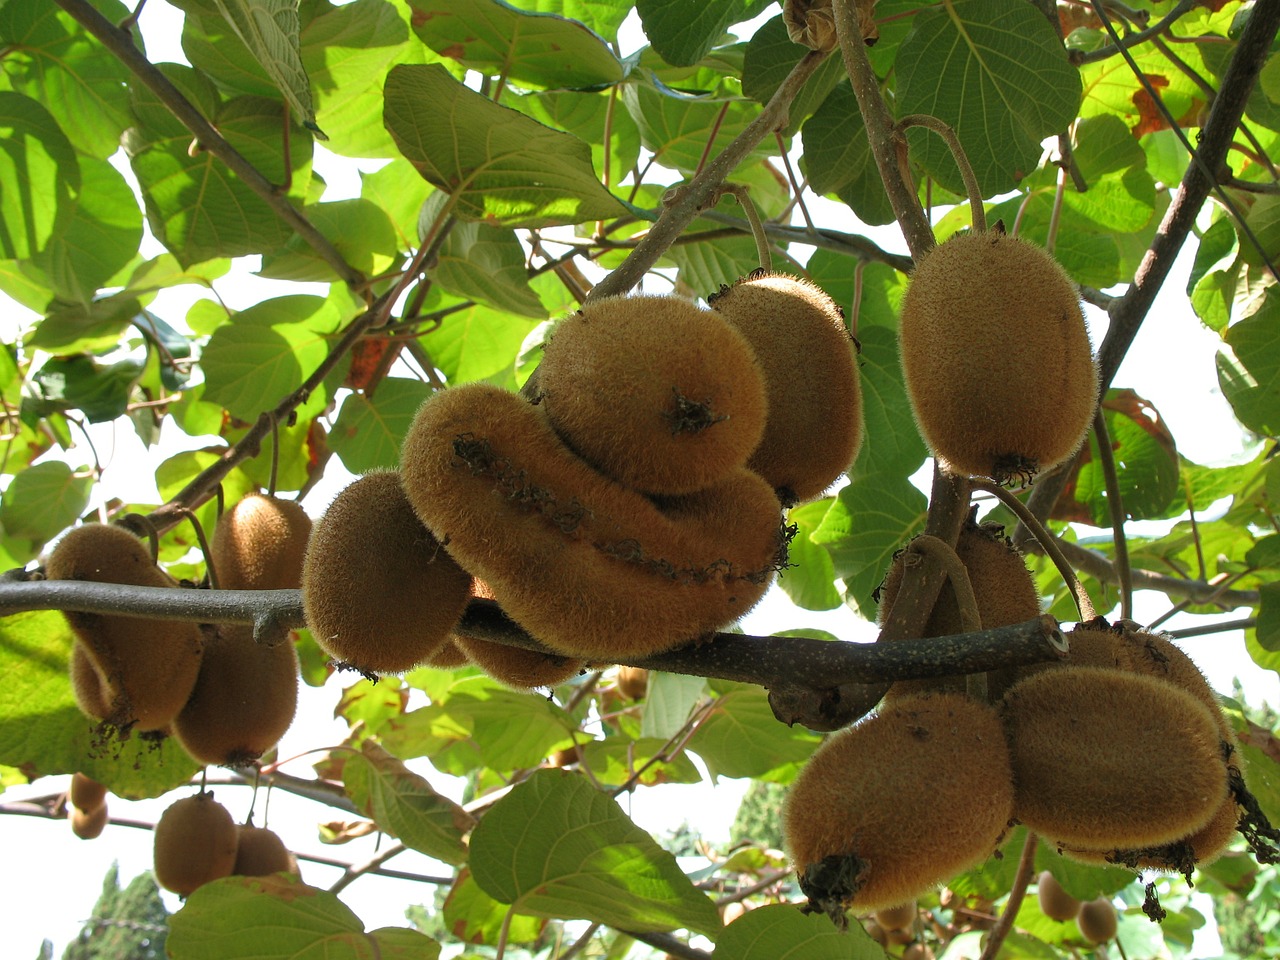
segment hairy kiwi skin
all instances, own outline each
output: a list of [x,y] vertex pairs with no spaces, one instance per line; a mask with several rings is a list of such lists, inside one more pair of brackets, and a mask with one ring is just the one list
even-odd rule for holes
[[237,850],[231,875],[250,876],[264,876],[279,872],[287,872],[295,875],[299,873],[296,859],[276,833],[270,829],[245,824],[237,826]]
[[235,862],[238,840],[237,827],[229,812],[208,793],[201,793],[177,801],[165,810],[154,829],[154,870],[157,883],[166,890],[186,896],[205,883],[230,875]]
[[469,661],[489,675],[510,687],[523,690],[552,686],[564,682],[580,673],[585,665],[584,660],[541,653],[468,636],[455,635],[453,643],[465,653]]
[[712,484],[746,462],[765,430],[767,405],[763,373],[749,344],[721,315],[674,296],[649,296],[602,298],[559,322],[548,343],[539,370],[539,390],[550,422],[568,446],[603,473],[638,491],[657,494],[687,494]]
[[68,798],[74,807],[87,813],[105,805],[107,790],[106,786],[81,773],[77,772],[73,776],[69,789]]
[[446,645],[470,598],[471,578],[421,523],[405,495],[398,473],[380,470],[362,476],[340,492],[314,528],[303,571],[303,597],[306,620],[318,644],[333,657],[367,672],[400,673],[432,657]]
[[81,840],[88,840],[95,839],[101,835],[109,821],[109,814],[105,803],[88,810],[73,806],[70,818],[70,823],[73,834]]
[[987,476],[1001,483],[1016,479],[1027,480],[1069,458],[1082,443],[1098,400],[1098,378],[1075,285],[1047,251],[1031,243],[995,231],[954,236],[922,258],[912,275],[902,306],[900,336],[905,383],[922,436],[943,467],[954,474]]
[[899,905],[991,854],[1008,824],[1013,804],[1013,779],[1000,719],[991,707],[957,694],[925,694],[900,699],[865,721],[832,734],[811,758],[790,789],[783,812],[787,844],[800,876],[801,887],[813,904],[828,912],[835,906],[871,910]]
[[304,556],[311,528],[310,518],[297,502],[254,492],[244,497],[219,518],[211,545],[211,552],[220,588],[249,590],[296,589],[300,586]]
[[288,639],[273,646],[255,641],[252,626],[224,624],[208,631],[201,670],[188,702],[173,722],[173,734],[190,756],[201,764],[239,766],[251,763],[276,744],[291,725],[296,711],[299,663],[294,643]]
[[[64,613],[85,656],[97,673],[100,689],[96,698],[81,664],[77,669],[79,680],[74,682],[89,707],[108,706],[107,715],[96,717],[124,732],[161,730],[169,724],[185,704],[198,674],[202,651],[201,633],[195,623],[82,613]],[[149,550],[138,537],[123,528],[101,524],[87,524],[68,531],[55,546],[46,561],[45,574],[49,580],[78,580],[156,587],[176,588],[175,582],[153,562]]]
[[780,503],[766,481],[739,467],[724,480],[696,494],[664,498],[660,505],[598,473],[561,444],[537,407],[493,386],[476,382],[438,392],[422,406],[401,448],[404,490],[422,522],[466,569],[489,585],[505,613],[548,646],[569,657],[609,662],[668,650],[736,620],[760,599],[771,580],[780,548]]
[[1037,895],[1041,912],[1051,919],[1061,923],[1075,918],[1080,908],[1080,901],[1070,895],[1061,885],[1050,871],[1044,870],[1039,875],[1037,881]]
[[1200,829],[1214,816],[1227,794],[1228,774],[1215,718],[1198,700],[1161,679],[1099,667],[1063,667],[1032,675],[1012,687],[1001,702],[1017,786],[1014,815],[1031,829],[1063,846],[1088,849],[1139,848],[1169,843]]
[[1102,897],[1082,904],[1076,918],[1078,928],[1085,939],[1091,943],[1096,944],[1107,942],[1115,938],[1118,930],[1118,919],[1116,910],[1109,898]]
[[708,299],[709,304],[743,334],[752,347],[764,373],[769,413],[763,436],[747,464],[785,494],[783,499],[801,502],[819,497],[855,460],[862,438],[862,402],[854,345],[840,308],[816,283],[791,275],[758,271],[741,278]]
[[[104,683],[91,658],[81,643],[75,642],[72,648],[69,663],[70,678],[73,692],[77,705],[83,714],[93,720],[106,721],[115,711],[107,698],[108,694],[104,689]],[[121,711],[127,711],[127,704],[122,704]]]

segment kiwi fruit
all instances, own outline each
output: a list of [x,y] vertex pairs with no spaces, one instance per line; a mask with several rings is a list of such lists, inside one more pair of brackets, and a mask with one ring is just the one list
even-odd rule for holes
[[236,853],[231,874],[243,876],[264,876],[279,872],[286,872],[295,875],[299,873],[296,859],[276,833],[267,828],[244,824],[237,827],[237,842]]
[[719,314],[678,297],[642,295],[604,299],[587,304],[555,326],[538,369],[540,398],[552,426],[570,448],[604,474],[631,488],[649,493],[676,494],[698,491],[745,464],[765,430],[767,406],[763,373],[747,340]]
[[921,258],[910,279],[901,309],[900,340],[905,383],[921,434],[942,467],[954,474],[988,476],[997,482],[1028,481],[1074,454],[1082,443],[1096,407],[1099,383],[1076,286],[1045,249],[997,230],[956,235]]
[[220,588],[242,590],[297,589],[301,583],[304,556],[311,528],[310,518],[298,502],[254,492],[244,497],[218,519],[210,549]]
[[[100,690],[95,694],[83,661],[78,666],[73,655],[71,666],[77,697],[89,713],[127,735],[130,730],[151,731],[165,728],[183,707],[195,683],[201,660],[202,646],[200,630],[195,623],[65,611],[79,648],[97,676]],[[51,580],[78,580],[176,589],[176,583],[154,563],[146,546],[137,536],[118,526],[86,524],[68,531],[56,544],[45,562],[45,576]]]
[[1017,682],[1001,700],[1017,787],[1014,815],[1033,830],[1063,846],[1088,849],[1137,848],[1170,843],[1207,825],[1227,795],[1228,776],[1216,720],[1204,705],[1190,695],[1161,679],[1102,667],[1069,666],[1041,672]]
[[875,910],[898,906],[992,854],[1008,825],[1014,800],[1013,775],[1000,719],[994,708],[957,694],[937,693],[903,697],[862,722],[832,734],[809,760],[790,788],[784,808],[785,841],[798,872],[801,887],[811,905],[830,914],[846,909]]
[[333,657],[366,672],[400,673],[428,660],[446,645],[470,598],[471,578],[421,523],[405,495],[398,473],[380,470],[362,476],[340,492],[313,529],[303,570],[303,602],[307,623],[318,644]]
[[875,911],[874,916],[875,921],[886,931],[901,930],[909,929],[913,925],[918,913],[917,902],[913,899],[905,903]]
[[860,445],[863,431],[861,393],[854,345],[840,307],[817,284],[789,274],[755,271],[708,298],[709,304],[743,334],[763,369],[768,407],[764,436],[746,463],[782,492],[784,502],[803,502],[820,496],[853,463]]
[[641,700],[646,696],[649,678],[649,671],[643,668],[624,665],[618,667],[615,680],[618,692],[625,698],[632,701]]
[[73,834],[80,839],[85,840],[95,839],[101,835],[109,821],[109,815],[107,805],[103,803],[87,811],[78,807],[73,807],[70,816],[70,824]]
[[490,676],[511,687],[523,690],[553,686],[576,676],[586,664],[583,660],[538,652],[462,635],[455,635],[453,642],[466,656],[469,661]]
[[1106,896],[1082,903],[1076,918],[1078,928],[1084,939],[1093,944],[1105,943],[1115,938],[1118,930],[1118,917],[1115,907]]
[[467,656],[457,645],[452,637],[434,653],[423,660],[422,665],[438,669],[456,669],[465,665],[469,662]]
[[73,776],[69,787],[68,798],[73,807],[82,811],[89,812],[97,809],[105,804],[107,791],[106,786],[82,773],[76,772]]
[[562,444],[540,409],[516,395],[480,382],[439,391],[421,407],[405,439],[401,454],[403,487],[419,518],[465,570],[488,583],[505,613],[548,646],[567,657],[616,662],[668,650],[736,620],[762,597],[781,559],[781,506],[770,484],[741,466],[716,483],[693,494],[650,499],[599,473]]
[[1037,896],[1041,912],[1052,920],[1064,922],[1075,918],[1080,908],[1080,901],[1068,893],[1049,870],[1044,870],[1039,875],[1037,881]]
[[206,632],[207,639],[199,675],[188,702],[173,722],[173,734],[191,757],[201,764],[240,766],[250,764],[275,745],[291,725],[296,713],[299,663],[295,645],[287,638],[275,646],[255,641],[252,625],[222,624]]
[[931,947],[922,943],[913,943],[905,947],[902,956],[902,960],[935,960],[935,954]]
[[185,897],[204,884],[231,874],[236,858],[238,839],[237,827],[229,812],[208,793],[201,793],[177,801],[167,808],[156,825],[154,833],[154,872],[157,883],[165,889]]

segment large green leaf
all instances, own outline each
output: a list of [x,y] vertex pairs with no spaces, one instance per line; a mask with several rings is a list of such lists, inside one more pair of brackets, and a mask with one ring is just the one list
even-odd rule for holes
[[0,256],[15,258],[32,257],[44,250],[64,226],[80,189],[80,173],[74,149],[50,112],[36,100],[18,93],[0,90]]
[[871,325],[859,329],[861,349],[858,359],[862,394],[864,428],[862,445],[851,470],[854,478],[879,473],[909,475],[917,469],[928,453],[917,427],[903,380],[896,333],[886,326]]
[[[443,922],[450,933],[460,941],[470,944],[496,944],[501,936],[510,908],[496,901],[482,890],[467,869],[461,869],[445,898],[442,909]],[[526,916],[514,916],[506,929],[506,943],[528,943],[537,939],[546,926],[546,919]]]
[[[387,214],[372,201],[362,198],[351,198],[306,206],[302,212],[330,242],[346,263],[365,275],[374,276],[386,272],[396,257],[399,246],[395,230]],[[339,279],[334,268],[306,242],[294,234],[278,254],[263,257],[260,275],[270,279],[325,282]]]
[[377,468],[398,468],[400,444],[418,408],[432,391],[428,385],[419,381],[400,378],[389,378],[380,383],[372,398],[360,393],[352,393],[345,400],[328,438],[330,447],[341,459],[348,471],[358,474]]
[[855,97],[847,83],[835,88],[805,123],[803,129],[805,149],[801,164],[812,189],[821,194],[834,194],[847,204],[862,223],[874,225],[892,223],[894,216],[875,161],[871,154],[866,131]]
[[[738,97],[732,83],[727,83],[721,75],[713,74],[715,85],[709,92],[687,93],[664,84],[654,76],[624,85],[622,101],[639,129],[642,144],[654,153],[656,162],[679,171],[684,176],[691,177],[707,157],[714,156],[742,132],[760,110],[755,103]],[[762,149],[770,152],[775,146],[770,140]],[[705,78],[698,76],[694,82]]]
[[27,468],[16,475],[0,497],[0,521],[9,535],[41,543],[49,539],[79,518],[87,507],[93,483],[88,471],[77,474],[63,461],[47,461]]
[[628,16],[632,7],[630,0],[619,2],[615,0],[523,0],[514,0],[512,5],[523,10],[557,14],[584,24],[611,44],[617,40],[618,29]]
[[638,0],[636,5],[647,39],[667,63],[678,66],[689,66],[698,62],[721,38],[726,28],[733,24],[756,16],[769,4],[764,0],[701,0],[693,4],[685,0]]
[[344,789],[362,812],[373,819],[381,829],[398,838],[408,847],[445,863],[459,864],[467,858],[467,848],[462,836],[473,826],[474,821],[460,806],[436,792],[424,778],[412,772],[399,760],[371,740],[364,740],[360,755],[347,758],[343,768]]
[[579,88],[619,82],[623,77],[622,65],[603,39],[581,23],[555,14],[525,11],[498,0],[408,0],[413,16],[414,33],[430,48],[470,69],[541,87]]
[[[760,27],[748,42],[743,61],[742,86],[743,94],[765,104],[808,50],[790,39],[783,17],[779,15]],[[785,132],[789,135],[797,131],[801,123],[817,109],[846,74],[842,59],[838,56],[830,56],[805,83],[790,104]],[[806,137],[806,155],[811,147]]]
[[721,695],[709,717],[701,723],[688,744],[688,748],[703,759],[713,777],[746,777],[785,781],[791,779],[797,766],[807,760],[821,739],[799,726],[790,727],[778,720],[773,713],[765,690],[743,684]]
[[850,923],[847,930],[838,930],[827,916],[819,912],[807,914],[794,904],[773,903],[748,911],[726,927],[718,941],[714,956],[715,960],[884,960],[886,953],[858,923]]
[[[424,311],[449,310],[437,327],[431,328],[419,341],[451,385],[486,378],[512,369],[524,340],[537,325],[533,320],[509,315],[482,305],[471,305],[438,295],[435,290],[427,300]],[[455,304],[459,309],[448,309]]]
[[441,949],[437,943],[421,933],[405,928],[385,928],[365,933],[364,924],[335,894],[307,885],[296,878],[277,874],[264,877],[230,877],[204,885],[188,897],[185,907],[170,917],[166,948],[170,956],[184,960],[225,960],[232,957],[280,960],[436,960]]
[[1280,339],[1276,335],[1277,324],[1280,320],[1280,298],[1268,290],[1263,306],[1252,315],[1236,322],[1227,329],[1225,339],[1232,351],[1220,353],[1217,361],[1219,382],[1237,417],[1248,428],[1260,434],[1272,436],[1280,435]]
[[577,138],[549,128],[467,89],[439,65],[397,65],[387,74],[383,120],[402,153],[431,184],[454,195],[456,213],[464,218],[511,226],[535,227],[613,217],[624,209],[600,184],[591,167],[589,147]]
[[[1069,62],[1056,31],[1040,11],[1021,0],[948,0],[942,7],[915,15],[913,31],[902,41],[896,64],[898,114],[929,114],[951,125],[965,150],[984,196],[1008,190],[1038,166],[1043,138],[1064,131],[1075,118],[1082,96],[1078,71]],[[952,192],[964,190],[952,154],[938,135],[917,129],[908,132],[912,157]]]
[[639,158],[640,138],[636,123],[618,101],[618,87],[614,86],[605,91],[593,92],[565,90],[532,91],[517,96],[509,87],[504,103],[548,126],[570,133],[587,143],[591,150],[593,168],[599,172],[606,186],[614,186],[627,177]]
[[820,524],[831,504],[831,499],[827,497],[790,510],[786,521],[797,526],[797,530],[788,547],[788,566],[779,573],[778,583],[796,605],[809,610],[828,610],[838,608],[843,600],[834,585],[835,575],[831,557],[826,548],[813,542],[812,533]]
[[79,409],[89,421],[95,423],[108,422],[124,415],[134,386],[143,372],[143,365],[137,360],[127,359],[111,364],[100,363],[84,354],[67,357],[55,357],[44,364],[32,378],[44,401],[40,408],[41,415],[47,416],[52,410]]
[[714,937],[722,925],[713,902],[690,882],[671,855],[625,815],[614,800],[595,789],[586,779],[564,771],[549,769],[536,772],[490,809],[472,834],[471,867],[476,883],[495,900],[510,904],[517,913],[569,919],[586,919],[630,930],[670,930],[682,927]]

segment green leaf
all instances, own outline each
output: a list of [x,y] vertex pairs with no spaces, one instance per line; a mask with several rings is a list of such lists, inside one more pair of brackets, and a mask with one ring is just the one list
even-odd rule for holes
[[584,778],[564,771],[547,769],[535,772],[490,809],[471,835],[471,868],[478,886],[499,902],[512,904],[517,913],[569,919],[585,919],[626,929],[644,931],[683,928],[714,936],[722,926],[713,902],[693,886],[672,857],[624,814],[615,801],[592,787]]
[[927,450],[916,425],[904,383],[896,333],[888,327],[873,325],[859,328],[860,353],[858,359],[861,385],[864,425],[862,445],[850,472],[855,478],[877,473],[912,474],[927,456]]
[[273,81],[303,125],[321,140],[328,139],[317,125],[311,99],[310,84],[300,56],[298,6],[290,0],[213,0],[223,17],[253,54]]
[[105,742],[95,723],[77,709],[70,685],[68,661],[74,639],[62,613],[44,611],[20,613],[0,618],[0,668],[6,680],[0,687],[0,763],[21,769],[29,779],[79,771],[108,786],[117,795],[131,798],[156,797],[189,780],[198,767],[172,738],[158,742],[136,736],[124,742]]
[[[547,126],[567,132],[586,142],[590,146],[593,169],[599,171],[606,187],[614,187],[627,176],[638,160],[640,147],[639,131],[633,119],[624,109],[618,109],[616,86],[600,92],[562,90],[534,91],[517,96],[509,86],[505,103]],[[606,144],[606,130],[610,135]]]
[[351,473],[360,474],[376,468],[398,468],[400,444],[418,408],[431,393],[431,387],[419,381],[400,378],[388,378],[379,384],[372,399],[360,393],[352,393],[346,399],[328,437],[329,446]]
[[421,208],[428,196],[433,193],[433,188],[421,178],[409,163],[401,158],[387,164],[374,173],[361,172],[361,196],[381,208],[390,220],[397,236],[399,250],[415,249],[419,242],[418,225]]
[[[759,266],[759,254],[753,238],[748,235],[735,235],[697,242],[686,242],[670,247],[664,257],[677,266],[679,280],[693,290],[710,293],[734,282]],[[685,235],[686,240],[693,236],[692,232]],[[775,264],[775,269],[785,269],[779,264]]]
[[798,529],[788,548],[788,567],[779,573],[778,583],[796,605],[811,610],[829,610],[838,608],[843,601],[834,583],[835,575],[831,557],[826,548],[813,542],[812,533],[818,527],[833,501],[827,498],[792,509],[787,516],[788,522],[796,525]]
[[116,347],[123,331],[132,323],[140,309],[140,302],[134,297],[123,293],[99,298],[88,303],[58,300],[51,304],[44,320],[37,325],[27,340],[28,344],[56,354],[67,354],[83,352],[102,353]]
[[[346,263],[367,276],[379,275],[388,269],[397,256],[399,245],[394,228],[387,214],[373,202],[361,197],[308,205],[301,211],[331,243]],[[326,282],[340,279],[334,268],[307,243],[295,234],[278,254],[264,256],[259,275],[269,279]]]
[[713,778],[723,776],[733,778],[747,777],[783,781],[791,779],[797,766],[806,760],[821,741],[819,737],[800,727],[789,727],[774,716],[766,692],[758,687],[743,685],[721,695],[712,713],[698,728],[688,743],[688,749],[698,754],[705,762]]
[[1275,336],[1276,325],[1280,317],[1280,299],[1268,290],[1263,306],[1252,315],[1231,325],[1224,337],[1232,353],[1222,352],[1217,357],[1218,378],[1224,394],[1241,422],[1256,433],[1272,436],[1280,435],[1280,339]]
[[578,88],[615,83],[624,78],[622,65],[603,39],[581,23],[554,14],[524,11],[499,0],[407,0],[413,13],[413,28],[418,37],[436,53],[482,73],[505,76],[514,81],[545,87]]
[[189,896],[183,908],[170,917],[166,948],[170,955],[188,960],[223,960],[232,956],[261,960],[363,960],[374,956],[387,960],[437,960],[440,945],[418,932],[406,928],[382,929],[366,934],[363,923],[336,895],[305,884],[293,877],[278,874],[264,877],[229,877],[204,885]]
[[873,619],[876,605],[871,595],[881,582],[890,565],[892,554],[923,528],[928,501],[905,477],[897,474],[859,473],[850,484],[839,491],[835,502],[813,535],[814,541],[825,546],[831,552],[837,575],[845,578],[847,602],[854,604],[869,619]]
[[10,91],[0,90],[0,257],[30,258],[44,250],[64,226],[73,209],[73,201],[81,189],[79,168],[73,147],[50,112],[36,100]]
[[[499,903],[483,891],[475,881],[469,869],[460,870],[444,901],[442,912],[445,926],[453,936],[464,943],[493,945],[498,942],[504,922],[510,909],[507,905]],[[546,926],[546,920],[539,918],[515,915],[508,928],[506,939],[507,943],[528,943],[536,941]]]
[[632,6],[628,1],[607,0],[602,3],[597,0],[515,0],[513,5],[525,10],[556,14],[582,23],[610,43],[616,42],[618,30],[629,14]]
[[87,508],[94,479],[86,473],[78,476],[65,462],[47,461],[29,467],[16,475],[3,493],[0,505],[0,521],[9,535],[38,542],[45,542],[78,519]]
[[[285,322],[272,324],[244,322],[246,310],[231,323],[218,328],[204,350],[202,360],[206,378],[204,397],[206,401],[222,404],[234,417],[250,422],[255,421],[262,411],[270,409],[297,387],[319,366],[328,352],[325,338],[306,324]],[[265,308],[283,298],[259,302],[254,309]],[[323,400],[323,391],[317,391],[312,400]]]
[[702,678],[650,670],[640,729],[641,737],[667,739],[677,734],[689,719],[693,709],[707,692],[707,682]]
[[142,373],[142,364],[135,360],[123,360],[111,365],[100,363],[87,356],[80,355],[65,358],[55,357],[45,363],[33,378],[48,406],[42,413],[47,416],[51,410],[78,409],[93,423],[109,422],[124,415],[134,385]]
[[1240,247],[1240,256],[1243,261],[1252,266],[1260,266],[1267,262],[1274,262],[1280,251],[1280,197],[1265,194],[1261,194],[1254,200],[1245,217],[1245,222],[1252,232],[1257,242],[1243,242]]
[[641,785],[649,786],[664,783],[698,783],[703,778],[687,755],[681,753],[672,760],[656,762],[646,768],[646,764],[670,746],[665,738],[643,737],[633,740],[626,737],[611,737],[604,740],[594,740],[584,746],[582,762],[591,772],[598,783],[605,786],[619,786],[628,781],[635,771],[643,770],[637,781]]
[[894,214],[870,148],[866,130],[855,98],[848,84],[839,84],[803,126],[805,151],[800,164],[813,189],[820,194],[833,194],[846,203],[862,223],[877,225],[894,222]]
[[838,930],[827,916],[819,912],[807,914],[794,904],[772,903],[748,911],[726,927],[719,938],[715,952],[715,960],[884,960],[885,952],[858,923],[850,923],[847,930]]
[[1260,585],[1260,601],[1257,611],[1256,640],[1263,650],[1273,653],[1280,653],[1280,582],[1271,582]]
[[454,802],[438,794],[425,779],[409,770],[403,763],[370,739],[361,744],[361,755],[347,757],[343,770],[344,788],[358,808],[377,823],[379,828],[398,838],[408,847],[443,862],[455,865],[467,860],[467,848],[462,836],[475,824],[473,818]]
[[[388,74],[385,86],[384,122],[402,153],[428,182],[453,195],[459,217],[509,226],[537,227],[613,217],[623,212],[623,206],[602,187],[591,168],[589,147],[575,137],[548,128],[465,87],[438,65],[396,65]],[[452,131],[452,137],[440,137],[441,130]]]
[[[646,76],[622,87],[622,101],[639,129],[642,144],[655,154],[655,161],[691,178],[705,157],[714,156],[743,131],[760,110],[757,105],[738,96],[735,84],[716,74],[714,88],[707,92],[686,93],[667,86],[654,76]],[[771,138],[743,162],[747,163],[776,149]],[[708,143],[709,131],[714,131],[714,138]]]
[[[1009,189],[1038,166],[1042,139],[1066,129],[1075,118],[1081,102],[1081,83],[1078,71],[1070,62],[1054,28],[1039,10],[1019,0],[954,0],[943,7],[916,14],[912,31],[903,41],[896,60],[898,114],[929,114],[949,124],[955,131],[973,167],[984,197]],[[916,128],[908,131],[911,155],[950,191],[963,192],[963,185],[951,153],[938,135]]]
[[721,38],[729,25],[757,16],[769,4],[763,0],[703,0],[692,4],[684,0],[638,0],[636,5],[647,39],[667,63],[677,66],[690,66],[701,60]]
[[[537,325],[534,321],[509,315],[481,305],[466,306],[465,301],[452,301],[433,290],[424,305],[424,312],[448,310],[439,325],[423,336],[420,342],[430,355],[436,367],[451,385],[487,378],[512,369],[525,339]],[[455,304],[459,309],[450,309]]]
[[[742,86],[743,94],[765,104],[809,49],[790,40],[783,17],[779,15],[761,26],[748,42],[743,59]],[[846,74],[842,59],[836,55],[825,60],[805,83],[790,104],[785,134],[789,136],[797,131],[804,120],[814,113]],[[807,154],[811,146],[806,137],[805,149]]]

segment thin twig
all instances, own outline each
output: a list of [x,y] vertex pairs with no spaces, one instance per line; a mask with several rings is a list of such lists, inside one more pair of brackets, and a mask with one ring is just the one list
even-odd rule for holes
[[986,223],[982,192],[975,173],[954,129],[942,120],[927,114],[910,114],[899,119],[896,126],[898,130],[904,130],[912,126],[919,126],[934,132],[942,138],[950,150],[961,175],[970,204],[972,226],[975,232],[986,232]]
[[1100,464],[1103,472],[1106,495],[1111,519],[1115,554],[1115,567],[1120,579],[1121,595],[1121,618],[1132,619],[1133,590],[1125,526],[1126,517],[1122,501],[1116,465],[1103,408],[1100,406],[1095,412],[1093,423]]
[[[1135,568],[1130,573],[1134,588],[1140,590],[1154,590],[1170,596],[1183,597],[1197,604],[1219,603],[1225,607],[1256,606],[1260,601],[1260,592],[1256,590],[1224,590],[1210,581],[1186,579]],[[1059,539],[1056,544],[1073,567],[1103,582],[1120,585],[1119,574],[1113,562],[1103,554],[1077,543]],[[1036,541],[1032,540],[1024,545],[1029,552],[1040,552]]]
[[378,869],[388,860],[402,853],[407,849],[403,843],[395,843],[382,852],[371,858],[362,864],[350,866],[344,871],[343,875],[328,888],[329,892],[335,894],[339,893],[362,876]]
[[1163,33],[1177,20],[1194,8],[1197,4],[1197,0],[1180,0],[1173,9],[1163,18],[1155,24],[1143,30],[1129,34],[1116,43],[1089,52],[1073,51],[1068,53],[1068,58],[1073,64],[1082,65],[1107,59],[1120,53],[1122,48],[1127,49],[1140,44],[1150,38]]
[[1034,864],[1034,856],[1038,842],[1038,837],[1034,832],[1028,831],[1018,866],[1008,898],[999,919],[991,931],[979,960],[995,960],[1006,938],[1011,931],[1032,875]]

